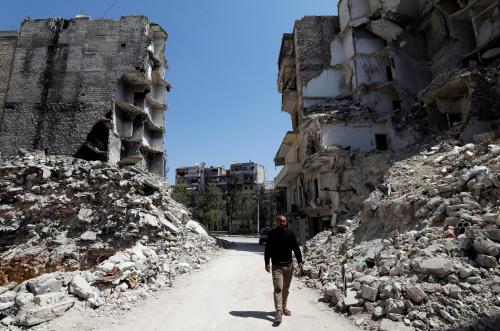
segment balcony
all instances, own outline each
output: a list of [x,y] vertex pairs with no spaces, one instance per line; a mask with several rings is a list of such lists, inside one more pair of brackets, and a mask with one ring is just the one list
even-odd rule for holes
[[290,114],[294,114],[293,113],[297,107],[298,98],[298,94],[296,90],[287,88],[283,91],[282,98],[282,111]]
[[152,83],[145,73],[138,70],[133,70],[123,74],[121,77],[121,81],[124,83],[128,85],[135,86],[140,86],[149,87]]
[[301,163],[288,163],[283,167],[278,175],[275,180],[275,186],[278,187],[286,187],[289,182],[297,177],[300,173],[302,168],[300,164]]

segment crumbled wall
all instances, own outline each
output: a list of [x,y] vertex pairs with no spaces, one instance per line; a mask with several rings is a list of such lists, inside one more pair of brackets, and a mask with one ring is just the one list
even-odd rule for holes
[[295,32],[295,48],[301,84],[303,86],[312,78],[317,76],[325,69],[329,67],[331,59],[330,45],[334,38],[339,31],[339,24],[338,17],[334,16],[306,16],[303,19],[296,21],[294,30]]
[[4,108],[4,104],[5,98],[7,94],[10,75],[11,69],[12,64],[17,43],[17,32],[13,31],[11,32],[0,32],[0,118],[3,117]]
[[12,72],[3,115],[0,121],[0,151],[4,154],[15,154],[19,148],[44,150],[49,154],[74,155],[85,141],[93,127],[100,119],[109,118],[114,107],[114,97],[118,80],[124,72],[142,68],[151,37],[147,32],[148,20],[141,16],[129,16],[118,21],[108,20],[71,20],[57,19],[24,21],[20,30],[17,48],[12,67]]

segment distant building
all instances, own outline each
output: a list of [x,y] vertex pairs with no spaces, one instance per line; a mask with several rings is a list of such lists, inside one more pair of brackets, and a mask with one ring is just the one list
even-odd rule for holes
[[[176,169],[176,187],[185,187],[192,191],[196,191],[200,192],[204,190],[210,185],[216,185],[223,193],[223,198],[226,203],[226,213],[229,218],[229,224],[217,224],[216,227],[220,232],[222,230],[234,233],[257,233],[257,218],[261,227],[271,225],[277,210],[276,203],[277,199],[276,196],[281,192],[274,189],[274,183],[266,181],[266,170],[264,166],[254,162],[236,163],[232,163],[229,170],[222,166],[217,167],[211,166],[207,167],[203,162],[192,166],[182,167]],[[253,212],[254,216],[248,217]]]
[[227,192],[228,190],[228,170],[227,170],[223,167],[214,167],[210,166],[210,167],[204,169],[205,179],[206,185],[215,185],[219,187],[223,192]]
[[203,191],[205,187],[205,163],[201,162],[203,163],[196,164],[192,166],[181,167],[176,169],[176,186],[185,186],[191,189],[198,191]]
[[266,180],[266,172],[265,167],[256,163],[252,162],[248,162],[246,163],[235,163],[231,164],[230,169],[229,178],[229,182],[233,190],[239,190],[243,191],[254,190],[258,188],[263,187]]
[[266,182],[266,171],[264,166],[253,162],[239,163],[233,163],[229,170],[222,166],[218,167],[206,167],[206,164],[203,162],[192,166],[181,167],[176,169],[176,186],[183,185],[198,191],[203,191],[207,185],[217,185],[223,192],[234,191],[250,191],[259,187],[263,187]]
[[163,177],[165,164],[164,135],[166,102],[166,92],[171,89],[164,76],[167,65],[164,53],[167,32],[143,16],[126,16],[118,20],[104,19],[92,20],[87,15],[79,15],[73,19],[52,18],[23,21],[19,32],[0,32],[0,152],[4,155],[15,155],[20,148],[41,150],[48,154],[68,155],[88,160],[97,160],[122,165],[134,165]]

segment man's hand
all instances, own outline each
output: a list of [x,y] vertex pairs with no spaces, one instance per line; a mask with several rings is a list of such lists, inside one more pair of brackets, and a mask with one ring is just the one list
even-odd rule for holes
[[265,264],[265,269],[269,274],[270,272],[270,265],[268,264],[266,266]]

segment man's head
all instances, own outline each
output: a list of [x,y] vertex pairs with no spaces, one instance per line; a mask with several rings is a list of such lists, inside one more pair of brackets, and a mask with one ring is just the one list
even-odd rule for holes
[[278,215],[276,219],[277,223],[277,227],[282,228],[284,228],[283,229],[287,227],[287,220],[285,216],[283,215]]

